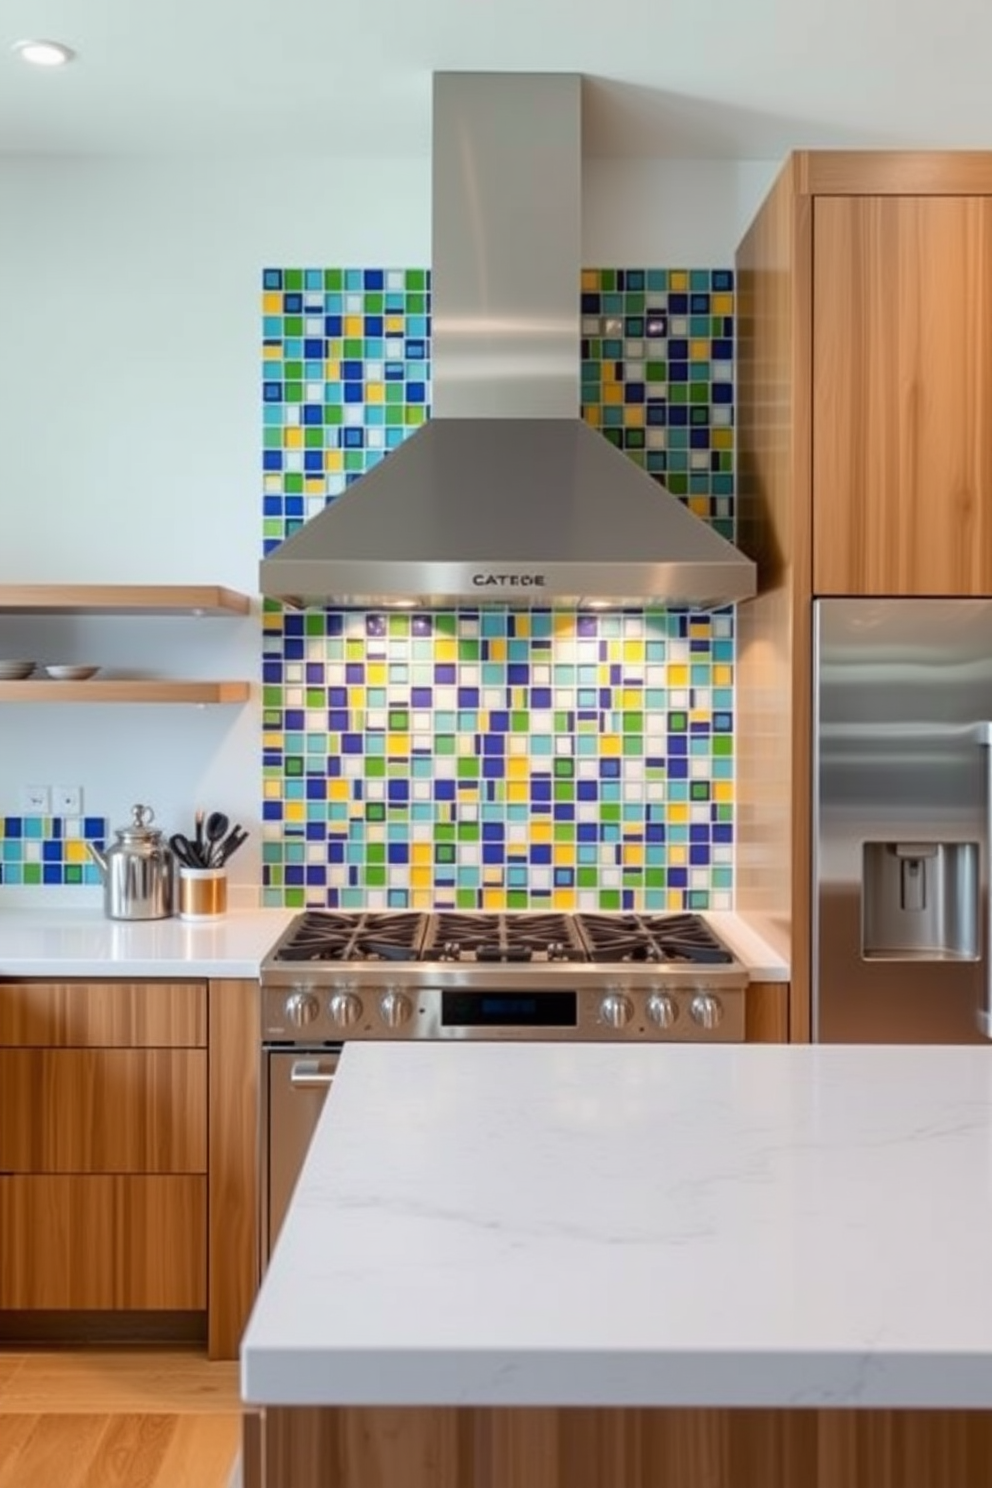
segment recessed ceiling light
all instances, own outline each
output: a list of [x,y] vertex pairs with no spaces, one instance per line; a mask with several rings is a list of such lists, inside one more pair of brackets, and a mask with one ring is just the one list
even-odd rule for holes
[[56,41],[37,39],[27,39],[16,42],[12,49],[24,61],[33,65],[51,68],[63,66],[72,61],[76,54],[73,49]]

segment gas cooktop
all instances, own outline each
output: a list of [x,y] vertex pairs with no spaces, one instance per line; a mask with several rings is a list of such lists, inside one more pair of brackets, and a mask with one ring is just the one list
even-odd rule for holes
[[272,1044],[321,1044],[353,1038],[594,1038],[737,1039],[743,1037],[743,996],[749,974],[701,916],[694,914],[507,912],[307,911],[294,920],[262,965],[263,1041]]
[[485,965],[504,964],[550,965],[559,963],[732,965],[735,958],[699,915],[688,913],[658,914],[575,914],[530,912],[504,913],[442,911],[430,914],[404,911],[360,912],[309,911],[295,919],[270,956],[268,963],[305,962],[327,963],[430,962]]

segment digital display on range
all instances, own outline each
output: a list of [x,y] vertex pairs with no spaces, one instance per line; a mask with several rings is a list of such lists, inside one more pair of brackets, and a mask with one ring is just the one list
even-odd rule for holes
[[577,1023],[577,994],[573,992],[446,992],[442,992],[441,1024],[447,1027],[574,1027]]

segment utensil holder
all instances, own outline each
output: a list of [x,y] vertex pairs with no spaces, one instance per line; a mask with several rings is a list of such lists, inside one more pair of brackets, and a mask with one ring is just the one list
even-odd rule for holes
[[196,869],[179,866],[179,917],[184,920],[198,920],[215,918],[225,914],[227,907],[227,873],[225,868]]

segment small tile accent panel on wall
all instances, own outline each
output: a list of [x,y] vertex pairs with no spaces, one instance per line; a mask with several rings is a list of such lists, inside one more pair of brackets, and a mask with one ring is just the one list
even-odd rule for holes
[[0,886],[39,886],[94,885],[100,883],[100,874],[89,853],[88,843],[104,850],[109,833],[107,819],[103,817],[69,817],[30,815],[0,816]]
[[[734,778],[734,611],[650,610],[602,612],[491,609],[414,612],[288,611],[264,602],[263,902],[284,907],[647,910],[730,908],[733,902]],[[263,273],[263,549],[269,551],[429,417],[430,286],[428,270],[269,268]],[[582,274],[582,416],[726,536],[734,536],[733,405],[734,282],[731,270],[597,269]]]

